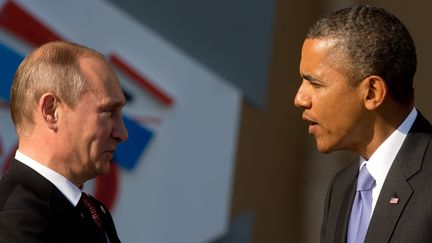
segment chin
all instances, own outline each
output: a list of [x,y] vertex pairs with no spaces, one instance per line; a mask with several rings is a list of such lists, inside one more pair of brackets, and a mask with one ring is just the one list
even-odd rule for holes
[[111,163],[109,162],[108,162],[105,164],[104,165],[103,171],[104,169],[103,173],[106,174],[110,172],[111,167]]
[[332,152],[333,152],[333,150],[323,149],[318,148],[318,150],[319,152],[324,154],[328,154]]
[[335,151],[333,147],[330,146],[325,144],[320,144],[317,140],[317,144],[316,146],[318,151],[324,154],[328,154],[334,151]]
[[98,175],[105,175],[109,173],[111,168],[111,166],[110,162],[101,162],[100,166],[97,169]]

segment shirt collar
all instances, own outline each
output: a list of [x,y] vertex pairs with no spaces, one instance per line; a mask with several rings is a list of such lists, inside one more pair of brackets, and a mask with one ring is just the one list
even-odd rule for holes
[[36,161],[21,152],[17,150],[15,155],[15,159],[19,161],[28,166],[40,174],[52,183],[53,183],[56,188],[71,202],[74,207],[78,204],[81,194],[81,190],[78,187],[63,176],[55,171]]
[[383,185],[384,181],[391,166],[408,133],[412,126],[418,114],[417,110],[413,108],[410,113],[401,125],[384,141],[372,155],[368,161],[364,157],[360,157],[360,168],[366,162],[368,170],[373,177],[376,181],[377,185]]

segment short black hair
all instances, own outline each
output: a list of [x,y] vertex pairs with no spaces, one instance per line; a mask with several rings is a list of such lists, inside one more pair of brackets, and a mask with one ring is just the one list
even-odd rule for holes
[[366,5],[362,5],[342,9],[331,13],[317,21],[309,30],[306,39],[330,39],[335,40],[335,55],[340,54],[346,58],[343,69],[347,74],[353,86],[360,81],[370,75],[377,75],[384,79],[389,89],[390,96],[397,102],[401,104],[408,104],[413,102],[414,98],[413,80],[417,64],[415,45],[409,32],[402,22],[394,15],[382,8]]

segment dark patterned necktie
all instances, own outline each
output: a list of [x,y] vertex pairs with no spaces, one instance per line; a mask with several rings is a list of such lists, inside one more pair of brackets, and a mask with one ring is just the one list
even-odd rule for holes
[[83,192],[81,196],[81,199],[84,205],[88,210],[89,211],[94,223],[98,226],[98,227],[103,229],[102,222],[100,216],[97,211],[93,203],[86,193]]
[[108,242],[107,236],[105,232],[101,218],[92,200],[86,193],[82,192],[81,199],[82,203],[87,210],[90,214],[92,219],[92,221],[96,227],[94,228],[96,229],[95,234],[98,239],[98,242],[102,242],[104,243]]

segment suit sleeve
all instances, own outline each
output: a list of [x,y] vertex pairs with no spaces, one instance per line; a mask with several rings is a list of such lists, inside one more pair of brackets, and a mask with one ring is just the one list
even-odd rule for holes
[[42,229],[47,229],[47,221],[42,217],[38,216],[33,213],[24,211],[22,210],[10,209],[1,211],[0,216],[0,243],[26,243],[30,242],[35,243],[43,243],[52,242],[49,238],[49,234]]

